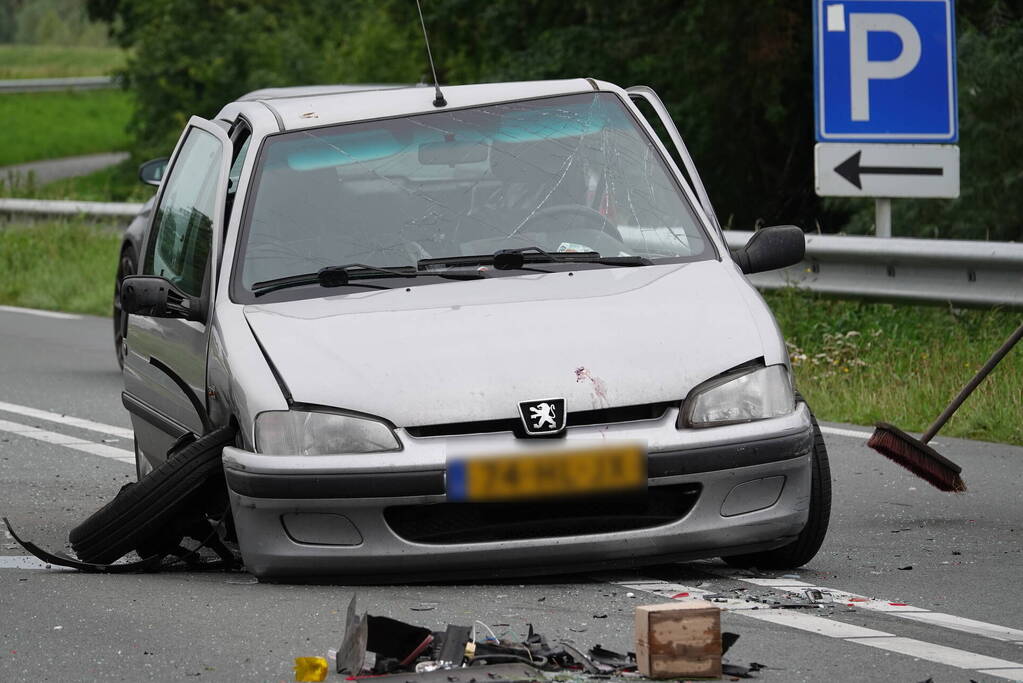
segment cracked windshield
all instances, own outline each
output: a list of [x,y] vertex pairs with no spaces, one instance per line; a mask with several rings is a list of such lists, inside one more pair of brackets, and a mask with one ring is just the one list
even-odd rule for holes
[[[655,149],[616,96],[604,93],[557,97],[338,126],[274,136],[265,145],[256,181],[258,185],[243,239],[241,282],[247,290],[257,283],[312,272],[328,266],[357,263],[380,267],[416,266],[421,260],[492,254],[501,249],[538,248],[551,253],[595,252],[602,257],[634,256],[649,259],[700,260],[714,256],[692,210]],[[422,267],[445,269],[455,264],[435,264]]]

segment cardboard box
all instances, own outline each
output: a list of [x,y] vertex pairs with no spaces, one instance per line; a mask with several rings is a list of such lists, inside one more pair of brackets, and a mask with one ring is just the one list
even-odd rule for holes
[[717,678],[721,676],[721,662],[722,646],[720,624],[720,609],[711,602],[693,600],[637,607],[635,615],[636,654],[639,673],[650,678],[703,677]]

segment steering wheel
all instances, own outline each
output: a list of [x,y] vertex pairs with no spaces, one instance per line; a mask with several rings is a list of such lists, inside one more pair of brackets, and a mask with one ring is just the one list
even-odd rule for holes
[[565,204],[545,208],[538,210],[524,222],[520,228],[520,232],[532,222],[547,218],[566,216],[577,216],[595,224],[595,228],[620,242],[623,240],[618,228],[608,217],[589,207],[576,204]]

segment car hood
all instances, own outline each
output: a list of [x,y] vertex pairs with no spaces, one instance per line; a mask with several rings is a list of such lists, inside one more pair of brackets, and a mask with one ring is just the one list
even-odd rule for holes
[[755,315],[751,315],[750,288],[722,262],[707,261],[683,264],[592,269],[415,286],[245,307],[245,317],[295,402],[335,407],[384,417],[398,426],[416,426],[517,417],[519,401],[564,397],[569,411],[679,401],[696,385],[736,365],[765,354]]

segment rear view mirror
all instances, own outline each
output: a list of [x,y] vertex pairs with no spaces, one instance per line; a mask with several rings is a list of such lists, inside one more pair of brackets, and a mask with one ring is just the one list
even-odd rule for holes
[[479,163],[488,160],[489,148],[486,144],[478,142],[456,141],[444,141],[446,142],[425,143],[420,145],[418,151],[418,160],[421,165],[452,165],[474,163]]
[[161,158],[148,161],[140,165],[138,173],[138,177],[143,183],[155,186],[158,186],[162,180],[168,162],[168,158]]
[[125,313],[162,318],[179,318],[196,321],[204,320],[201,299],[187,295],[165,278],[156,276],[129,276],[122,280],[120,298],[122,309]]
[[802,229],[796,226],[788,225],[767,227],[755,232],[745,246],[731,252],[732,257],[744,274],[749,274],[773,270],[790,266],[800,262],[805,254],[805,238]]

